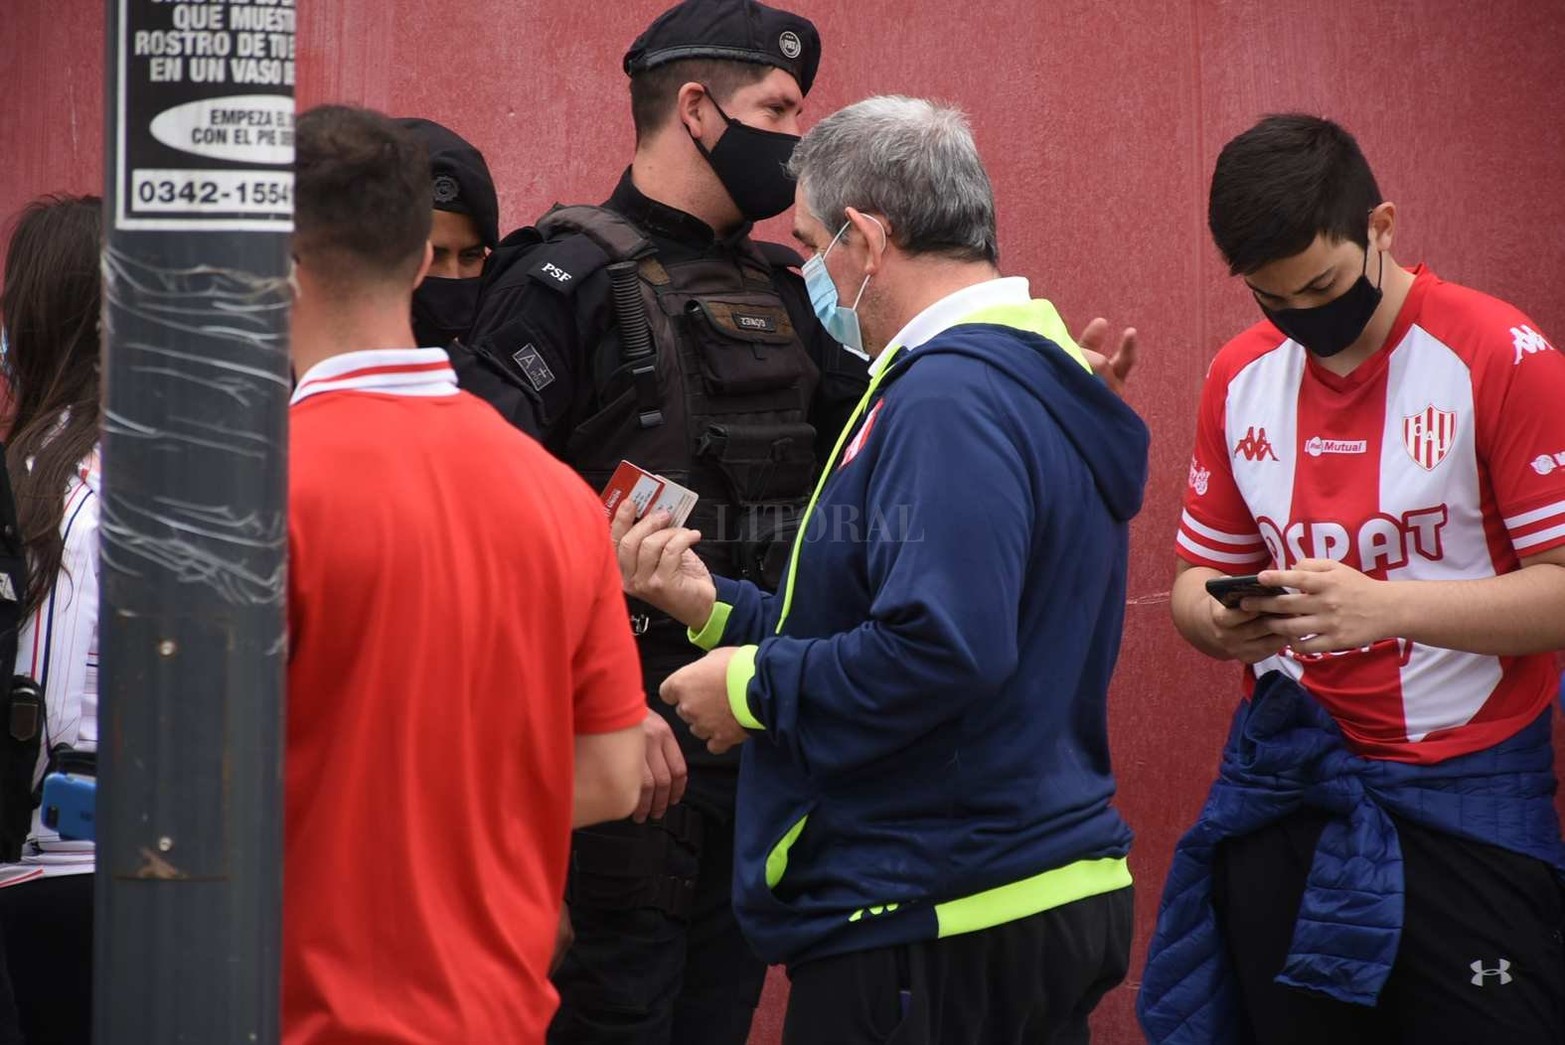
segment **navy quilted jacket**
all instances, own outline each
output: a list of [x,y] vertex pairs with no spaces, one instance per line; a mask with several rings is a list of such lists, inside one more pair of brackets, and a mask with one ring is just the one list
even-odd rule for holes
[[1361,758],[1349,751],[1328,712],[1301,686],[1274,671],[1260,679],[1253,698],[1236,712],[1218,776],[1198,821],[1178,844],[1165,891],[1137,1005],[1141,1025],[1153,1045],[1243,1045],[1248,1037],[1241,1019],[1237,985],[1213,915],[1211,870],[1216,846],[1223,839],[1255,831],[1306,805],[1336,813],[1322,833],[1311,868],[1290,954],[1278,982],[1321,992],[1347,1002],[1373,1006],[1396,958],[1403,913],[1403,867],[1397,832],[1388,812],[1427,827],[1545,860],[1565,874],[1559,821],[1552,801],[1555,790],[1549,712],[1505,742],[1484,751],[1425,766]]

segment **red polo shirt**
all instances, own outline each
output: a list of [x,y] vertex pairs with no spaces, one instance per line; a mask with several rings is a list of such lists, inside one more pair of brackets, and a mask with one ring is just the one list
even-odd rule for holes
[[601,506],[581,480],[479,400],[459,391],[443,350],[356,352],[325,361],[305,374],[293,399],[290,467],[290,651],[287,735],[283,1038],[287,1045],[324,1042],[540,1043],[558,1000],[547,978],[568,860],[575,735],[615,731],[639,724],[646,713],[637,657]]

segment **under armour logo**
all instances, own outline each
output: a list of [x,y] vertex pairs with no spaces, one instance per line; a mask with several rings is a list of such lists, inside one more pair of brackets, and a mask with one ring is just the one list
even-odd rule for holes
[[1511,328],[1510,332],[1513,336],[1513,344],[1516,353],[1514,361],[1514,365],[1519,365],[1525,355],[1530,355],[1549,350],[1553,347],[1543,336],[1526,325]]
[[1485,968],[1481,960],[1475,960],[1470,964],[1473,974],[1471,981],[1474,986],[1483,987],[1487,978],[1492,977],[1498,977],[1500,986],[1510,984],[1514,978],[1510,973],[1511,961],[1501,958],[1498,962],[1498,967],[1492,969]]
[[1258,428],[1251,426],[1244,437],[1236,444],[1234,451],[1234,456],[1243,455],[1246,460],[1253,461],[1269,458],[1274,461],[1278,460],[1273,447],[1266,435],[1264,427]]

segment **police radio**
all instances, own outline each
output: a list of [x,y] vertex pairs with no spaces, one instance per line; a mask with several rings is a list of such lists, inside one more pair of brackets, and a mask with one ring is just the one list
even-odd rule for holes
[[31,829],[32,812],[35,807],[32,784],[42,743],[45,709],[43,696],[37,682],[28,677],[18,675],[11,679],[9,689],[4,695],[4,733],[0,735],[0,862],[15,862],[20,858],[21,848]]

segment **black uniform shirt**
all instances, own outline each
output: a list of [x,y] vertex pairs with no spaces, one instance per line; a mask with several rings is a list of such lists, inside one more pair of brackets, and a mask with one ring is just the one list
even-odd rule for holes
[[[532,277],[530,259],[539,242],[537,234],[526,228],[507,237],[486,267],[483,289],[468,346],[457,346],[452,353],[460,381],[468,390],[490,401],[509,419],[567,461],[566,445],[572,429],[591,412],[596,391],[593,368],[598,349],[614,322],[607,269],[599,266],[567,293]],[[824,331],[812,310],[802,278],[789,268],[774,268],[777,288],[807,351],[822,375],[808,418],[817,430],[817,460],[824,460],[867,383],[866,365],[845,351]],[[605,205],[650,236],[660,257],[670,262],[709,257],[734,257],[752,230],[747,223],[723,238],[694,216],[649,198],[635,187],[628,169]]]

